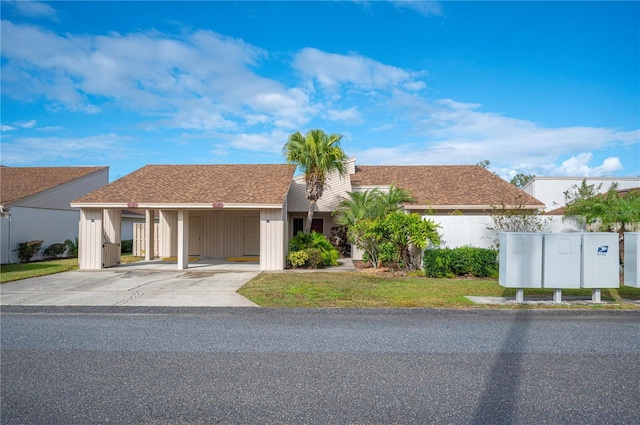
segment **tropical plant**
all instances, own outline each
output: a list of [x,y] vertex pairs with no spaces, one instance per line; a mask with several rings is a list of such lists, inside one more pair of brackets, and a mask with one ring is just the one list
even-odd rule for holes
[[331,172],[335,171],[343,176],[346,172],[344,161],[348,158],[340,146],[342,136],[338,134],[327,135],[323,130],[312,129],[303,136],[300,132],[291,133],[283,149],[283,153],[288,163],[296,164],[305,177],[306,189],[306,196],[310,203],[306,223],[304,229],[304,233],[310,233],[316,203],[323,193],[326,176]]
[[[303,251],[307,253],[309,265],[311,267],[311,263],[317,263],[312,267],[323,266],[337,266],[338,264],[337,260],[339,256],[338,251],[331,244],[323,234],[314,231],[310,233],[299,232],[289,243],[289,253],[293,253]],[[315,258],[319,256],[319,261]]]
[[[618,232],[620,243],[620,260],[624,262],[624,233],[631,228],[640,224],[640,190],[630,190],[625,195],[618,194],[617,184],[613,183],[605,194],[594,194],[595,188],[591,185],[587,185],[584,179],[580,187],[575,186],[564,194],[577,193],[581,196],[576,196],[564,207],[565,218],[588,224],[592,229],[611,232]],[[584,190],[584,188],[591,186],[591,190]]]
[[397,211],[389,213],[382,217],[371,219],[362,219],[355,223],[349,230],[349,236],[356,245],[365,252],[367,259],[372,262],[374,267],[380,267],[383,261],[392,261],[398,263],[404,270],[414,270],[420,268],[422,252],[427,245],[438,245],[440,241],[437,231],[438,225],[429,220],[424,220],[419,214],[406,214]]
[[336,223],[340,225],[351,226],[360,219],[365,218],[375,218],[382,217],[392,212],[399,211],[401,204],[414,201],[408,190],[397,188],[392,184],[386,192],[380,190],[376,188],[366,190],[362,192],[348,192],[347,197],[342,199],[335,211],[333,213]]

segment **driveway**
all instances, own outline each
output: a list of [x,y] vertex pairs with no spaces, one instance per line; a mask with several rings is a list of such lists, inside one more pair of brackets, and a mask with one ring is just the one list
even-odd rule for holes
[[22,306],[139,306],[202,307],[244,307],[257,305],[238,294],[237,290],[260,273],[258,263],[235,263],[223,261],[194,264],[190,264],[187,270],[177,271],[175,264],[158,261],[143,263],[135,263],[97,271],[73,271],[11,282],[0,285],[0,305],[5,306],[11,305]]

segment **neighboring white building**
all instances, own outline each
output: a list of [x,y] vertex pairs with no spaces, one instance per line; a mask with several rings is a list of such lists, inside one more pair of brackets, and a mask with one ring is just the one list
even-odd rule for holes
[[16,250],[19,243],[35,240],[43,240],[42,249],[54,243],[62,243],[67,239],[73,240],[78,237],[80,213],[79,209],[70,207],[70,201],[108,184],[109,167],[9,167],[1,166],[0,171],[0,210],[1,214],[0,225],[0,255],[2,264],[19,262]]
[[535,177],[525,185],[522,190],[545,204],[545,211],[551,211],[564,206],[565,204],[564,192],[568,190],[575,185],[580,186],[584,179],[588,185],[593,185],[597,188],[601,184],[600,193],[606,192],[614,182],[618,184],[618,190],[640,187],[640,178],[593,177]]

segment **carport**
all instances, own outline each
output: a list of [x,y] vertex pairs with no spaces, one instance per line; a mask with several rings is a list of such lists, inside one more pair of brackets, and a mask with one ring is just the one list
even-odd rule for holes
[[114,266],[120,263],[121,219],[123,209],[138,209],[146,212],[145,261],[154,260],[154,216],[157,209],[159,217],[158,253],[161,258],[176,258],[175,268],[181,270],[192,266],[189,261],[190,256],[200,259],[259,258],[259,270],[283,270],[285,265],[287,242],[287,195],[295,169],[294,165],[276,164],[257,165],[149,165],[82,197],[70,204],[81,209],[79,235],[79,266],[81,270],[93,270]]

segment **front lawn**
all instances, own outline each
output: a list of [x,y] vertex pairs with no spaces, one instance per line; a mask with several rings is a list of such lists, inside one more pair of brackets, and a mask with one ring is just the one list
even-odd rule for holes
[[[78,258],[69,258],[47,261],[13,264],[0,265],[0,283],[9,282],[28,278],[48,275],[78,269]],[[140,261],[140,257],[137,257],[130,254],[123,254],[121,258],[121,263],[123,264]]]
[[[414,307],[441,308],[469,308],[496,307],[476,305],[464,296],[490,296],[515,298],[516,289],[500,287],[497,280],[451,279],[439,279],[419,277],[402,277],[382,276],[356,272],[333,273],[315,272],[313,273],[263,273],[243,286],[238,292],[262,307],[311,308],[350,307],[355,308],[391,308]],[[602,289],[601,296],[603,301],[616,301],[620,304],[607,308],[640,308],[632,304],[620,302],[620,298],[633,299],[640,299],[640,289],[625,287],[618,289]],[[525,298],[553,299],[553,290],[547,289],[528,290],[525,291]],[[576,296],[591,297],[591,289],[584,290],[563,290],[563,297]],[[543,308],[567,308],[567,304]],[[572,308],[588,308],[585,306],[572,306]],[[518,305],[517,308],[528,307],[538,307]]]

